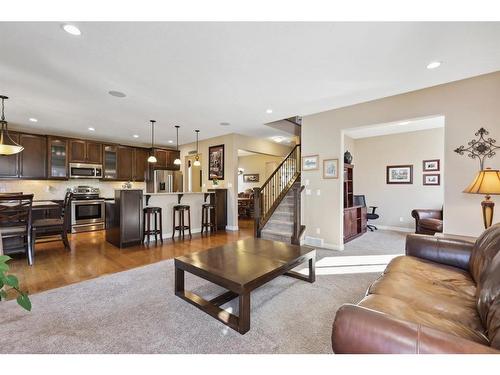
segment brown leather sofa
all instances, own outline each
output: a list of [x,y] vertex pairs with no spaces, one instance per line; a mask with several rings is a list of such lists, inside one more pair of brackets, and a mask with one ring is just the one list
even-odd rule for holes
[[415,233],[420,234],[428,234],[432,235],[438,232],[440,233],[443,232],[443,210],[431,209],[415,209],[410,213],[415,220],[415,227],[416,225]]
[[336,314],[332,334],[332,348],[335,353],[500,353],[500,222],[486,230],[474,243],[458,240],[410,234],[406,242],[406,255],[394,258],[380,277],[370,286],[364,299],[356,305],[348,304],[341,307]]

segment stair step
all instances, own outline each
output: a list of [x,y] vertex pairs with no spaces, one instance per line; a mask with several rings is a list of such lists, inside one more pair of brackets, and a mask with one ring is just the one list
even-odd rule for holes
[[293,230],[293,226],[294,226],[293,222],[282,220],[270,219],[266,224],[264,228],[264,229],[268,229],[277,231],[282,232],[288,232]]
[[286,232],[269,229],[263,229],[261,232],[261,236],[262,238],[280,242],[291,243],[292,232]]

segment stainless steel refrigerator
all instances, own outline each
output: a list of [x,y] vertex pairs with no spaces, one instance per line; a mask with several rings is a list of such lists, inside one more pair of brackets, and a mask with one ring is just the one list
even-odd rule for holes
[[178,171],[159,170],[155,170],[154,179],[154,193],[171,192],[183,192],[183,176],[182,172]]

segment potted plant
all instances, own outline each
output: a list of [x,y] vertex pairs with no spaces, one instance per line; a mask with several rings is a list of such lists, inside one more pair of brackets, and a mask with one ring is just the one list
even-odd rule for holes
[[6,255],[0,255],[0,301],[7,298],[7,290],[13,290],[17,295],[17,303],[27,311],[31,311],[32,306],[29,298],[27,294],[19,289],[19,282],[16,276],[12,275],[7,275],[6,273],[9,269],[7,262],[12,258]]

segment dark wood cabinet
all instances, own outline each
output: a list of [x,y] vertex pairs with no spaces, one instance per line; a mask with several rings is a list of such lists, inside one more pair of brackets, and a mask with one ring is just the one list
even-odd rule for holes
[[214,194],[210,194],[210,203],[215,204],[216,206],[216,217],[213,216],[214,212],[212,212],[211,222],[215,222],[217,226],[217,230],[225,230],[227,225],[227,189],[219,188],[215,189],[208,189],[209,193],[210,192]]
[[[19,154],[15,154],[13,155],[0,155],[0,178],[17,178],[19,175]],[[14,142],[19,143],[19,133],[8,132],[10,136]]]
[[117,179],[120,180],[132,181],[133,177],[134,155],[134,149],[131,147],[121,146],[117,146]]
[[48,155],[47,153],[48,167],[48,179],[68,179],[68,143],[67,139],[49,136],[47,140],[47,146]]
[[86,158],[87,156],[86,162],[94,164],[102,164],[102,144],[100,143],[90,141],[86,141]]
[[116,180],[118,175],[117,174],[118,168],[117,145],[104,145],[103,166],[103,180]]
[[46,136],[27,134],[20,134],[19,138],[19,142],[24,148],[19,157],[19,177],[29,179],[43,179],[47,178],[47,140]]
[[74,163],[81,163],[102,164],[102,144],[97,142],[83,140],[71,139],[69,142],[70,153],[69,162]]
[[143,239],[142,225],[143,215],[143,194],[142,190],[134,190],[115,190],[115,197],[114,201],[106,202],[106,240],[116,246],[120,248],[141,244]]
[[169,150],[167,153],[167,168],[170,170],[180,170],[180,165],[175,165],[174,162],[177,158],[180,158],[180,151],[174,150]]
[[344,164],[344,187],[343,191],[344,199],[344,213],[343,217],[344,225],[344,243],[345,243],[365,233],[367,229],[367,207],[356,205],[354,203],[354,191],[353,187],[354,173],[354,166],[350,164]]
[[154,152],[155,158],[156,156],[157,161],[154,166],[156,170],[157,169],[167,168],[167,154],[168,154],[167,150],[159,149],[155,149]]
[[155,149],[154,154],[157,159],[157,161],[154,166],[155,169],[157,169],[180,170],[180,166],[174,164],[175,159],[180,158],[180,151],[175,150],[159,149]]
[[134,167],[134,172],[133,181],[146,181],[147,179],[148,164],[147,160],[149,156],[149,150],[141,148],[135,148]]

